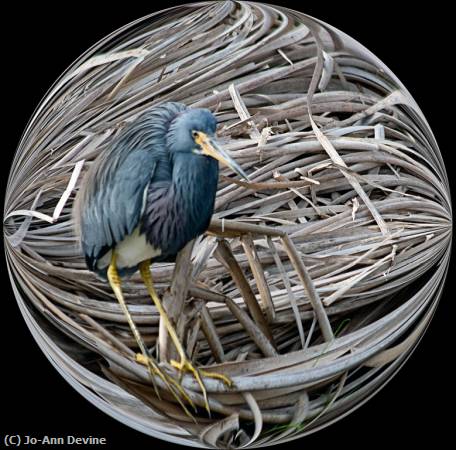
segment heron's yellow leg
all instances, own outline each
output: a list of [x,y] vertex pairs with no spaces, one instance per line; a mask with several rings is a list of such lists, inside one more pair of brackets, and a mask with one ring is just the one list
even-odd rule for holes
[[153,358],[150,356],[146,346],[132,317],[125,302],[121,286],[121,280],[117,270],[115,253],[113,251],[113,254],[110,265],[108,268],[107,273],[108,280],[125,316],[139,348],[141,352],[141,362],[147,366],[157,395],[159,398],[159,393],[155,383],[154,374],[159,376],[182,407],[187,415],[193,419],[193,417],[177,394],[178,391],[191,405],[195,410],[195,407],[192,401],[185,392],[180,384],[161,369]]
[[175,329],[168,316],[159,298],[154,286],[150,270],[150,261],[144,261],[139,266],[141,275],[149,294],[153,301],[161,317],[164,321],[165,326],[175,346],[181,360],[179,362],[172,360],[170,362],[172,366],[179,370],[181,374],[186,371],[192,373],[199,385],[203,394],[206,409],[210,415],[210,410],[207,396],[207,392],[202,379],[201,375],[221,380],[228,385],[231,386],[232,382],[229,378],[221,374],[203,371],[196,369],[186,355]]

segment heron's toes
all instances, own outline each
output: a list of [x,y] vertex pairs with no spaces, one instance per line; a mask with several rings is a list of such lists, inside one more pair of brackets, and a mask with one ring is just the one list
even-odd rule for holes
[[140,353],[136,353],[135,358],[136,362],[137,362],[143,365],[147,366],[149,358],[145,357],[144,355]]
[[168,374],[158,366],[149,358],[141,354],[137,353],[135,356],[136,361],[141,364],[147,366],[150,370],[152,369],[153,373],[159,376],[182,407],[187,415],[194,420],[193,416],[188,410],[182,402],[182,401],[178,394],[191,405],[191,406],[196,412],[197,408],[190,397],[186,392],[178,380],[175,379]]
[[204,397],[205,407],[210,416],[210,409],[208,401],[207,391],[203,381],[202,376],[210,378],[217,379],[223,381],[226,385],[230,386],[234,385],[233,384],[232,380],[225,375],[206,371],[198,370],[186,357],[182,357],[180,362],[173,360],[170,361],[171,365],[177,369],[180,373],[180,378],[184,372],[188,372],[192,373],[198,383],[200,387]]
[[196,369],[190,362],[188,359],[184,358],[179,362],[172,360],[170,361],[171,365],[180,371],[180,375],[187,371],[193,373],[196,379],[203,377],[216,379],[221,381],[229,387],[232,387],[234,384],[232,380],[227,376],[223,374],[201,370]]
[[207,392],[199,371],[193,365],[186,357],[181,357],[181,361],[179,362],[172,360],[170,362],[171,365],[177,369],[180,373],[180,379],[182,378],[182,374],[186,372],[192,373],[199,385],[203,394],[204,399],[205,407],[210,416],[210,409],[208,401]]
[[234,384],[232,380],[227,376],[226,375],[214,372],[204,371],[206,370],[200,370],[199,372],[203,377],[217,379],[221,381],[229,387],[232,387]]

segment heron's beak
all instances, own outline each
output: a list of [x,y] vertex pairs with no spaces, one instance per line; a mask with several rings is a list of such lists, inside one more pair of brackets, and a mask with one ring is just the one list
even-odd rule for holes
[[200,146],[202,150],[202,154],[209,156],[219,161],[223,164],[229,167],[236,173],[248,181],[249,179],[247,175],[244,171],[234,159],[229,156],[227,152],[220,147],[218,145],[215,141],[206,135],[205,133],[199,132],[197,138],[196,136],[195,142]]

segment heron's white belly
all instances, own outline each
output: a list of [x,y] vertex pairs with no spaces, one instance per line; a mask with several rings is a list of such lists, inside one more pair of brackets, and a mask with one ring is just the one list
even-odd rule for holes
[[[141,262],[160,255],[161,251],[148,243],[144,234],[140,234],[138,226],[133,232],[133,233],[127,236],[119,243],[115,246],[116,258],[116,264],[119,269],[124,268],[128,268],[137,266]],[[112,251],[110,250],[97,261],[97,268],[102,269],[108,267],[111,261]]]

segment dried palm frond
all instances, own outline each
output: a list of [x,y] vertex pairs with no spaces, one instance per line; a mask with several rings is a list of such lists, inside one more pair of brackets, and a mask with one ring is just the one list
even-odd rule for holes
[[[16,298],[31,332],[54,366],[82,394],[107,413],[142,432],[177,443],[208,447],[264,446],[296,438],[331,423],[376,393],[407,359],[429,323],[438,302],[449,261],[452,216],[448,182],[441,154],[422,112],[396,77],[375,57],[345,35],[327,25],[280,8],[248,2],[221,1],[182,6],[144,18],[113,33],[88,51],[56,82],[29,122],[15,156],[5,199],[6,252]],[[232,389],[213,379],[205,379],[212,418],[200,408],[194,424],[158,381],[159,401],[145,367],[134,361],[135,343],[121,310],[107,284],[87,270],[79,250],[71,217],[72,203],[83,174],[125,125],[151,106],[167,101],[179,101],[188,105],[209,108],[219,117],[219,141],[250,175],[251,183],[241,182],[222,170],[211,231],[183,251],[176,264],[154,264],[153,277],[191,358],[199,366],[230,376],[236,385]],[[137,275],[125,284],[124,293],[144,339],[165,365],[170,353],[157,313]],[[195,380],[184,375],[183,384],[194,404],[204,407],[204,399]],[[191,262],[190,282],[182,282]]]

